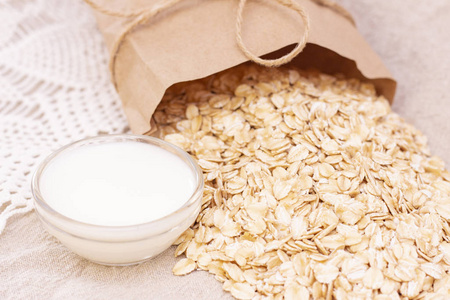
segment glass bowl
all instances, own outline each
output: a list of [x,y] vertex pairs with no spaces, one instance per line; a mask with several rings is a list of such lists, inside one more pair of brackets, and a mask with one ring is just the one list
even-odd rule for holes
[[[123,135],[107,135],[84,139],[65,146],[49,155],[38,167],[32,179],[31,187],[34,198],[35,210],[46,230],[73,252],[89,260],[100,264],[117,266],[137,264],[152,258],[170,247],[179,236],[194,223],[201,208],[202,197],[204,185],[202,172],[195,160],[187,153],[176,146],[159,139],[147,136],[122,134]],[[84,223],[63,215],[52,208],[45,200],[40,191],[40,179],[47,166],[57,157],[74,149],[91,145],[115,142],[127,142],[129,141],[150,144],[166,150],[181,158],[194,173],[196,185],[194,192],[179,209],[161,218],[146,223],[123,226],[107,226]]]

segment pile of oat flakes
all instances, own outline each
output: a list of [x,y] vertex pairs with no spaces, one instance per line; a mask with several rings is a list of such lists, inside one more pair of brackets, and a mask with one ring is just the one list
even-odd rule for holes
[[372,85],[313,72],[305,72],[293,69],[266,69],[252,65],[245,65],[193,83],[177,85],[168,91],[154,116],[161,137],[179,146],[196,158],[204,173],[205,185],[202,210],[195,224],[180,237],[175,255],[187,255],[174,266],[173,273],[181,276],[197,269],[207,270],[223,283],[223,288],[239,299],[448,299],[450,292],[450,175],[439,158],[430,156],[425,137],[391,110],[387,100],[377,95]]

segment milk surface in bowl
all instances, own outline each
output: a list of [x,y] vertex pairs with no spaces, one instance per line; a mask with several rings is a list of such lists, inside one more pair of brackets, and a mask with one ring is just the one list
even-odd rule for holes
[[133,264],[155,256],[172,244],[178,236],[194,222],[200,208],[203,185],[202,173],[195,161],[185,152],[175,146],[155,138],[130,135],[112,135],[85,139],[61,148],[49,156],[41,165],[34,176],[32,185],[36,209],[46,229],[75,253],[98,263],[116,265]]

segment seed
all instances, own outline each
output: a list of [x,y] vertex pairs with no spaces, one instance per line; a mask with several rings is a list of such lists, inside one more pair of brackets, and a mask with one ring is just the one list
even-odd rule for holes
[[173,268],[173,274],[176,275],[185,275],[193,271],[196,267],[196,263],[192,260],[188,258],[184,258],[177,262],[175,266]]
[[326,163],[323,163],[319,165],[319,171],[320,175],[326,178],[330,177],[335,173],[335,169],[330,164]]

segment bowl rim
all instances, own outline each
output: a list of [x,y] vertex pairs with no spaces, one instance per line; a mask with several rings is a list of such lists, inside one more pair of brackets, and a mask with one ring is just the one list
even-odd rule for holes
[[[135,231],[138,227],[140,231],[150,227],[154,228],[166,220],[188,209],[198,201],[200,207],[204,186],[203,172],[195,160],[185,151],[175,145],[155,137],[143,135],[129,134],[107,134],[97,136],[84,138],[73,142],[61,147],[49,155],[39,164],[32,177],[31,182],[31,190],[34,201],[35,209],[38,206],[46,212],[60,220],[70,223],[81,228],[96,230],[107,230],[111,233],[122,233],[128,231]],[[193,172],[196,182],[196,187],[193,193],[183,205],[169,214],[154,220],[147,222],[128,225],[115,225],[113,226],[88,223],[74,219],[62,214],[54,209],[44,200],[39,187],[39,182],[44,171],[51,161],[63,153],[79,147],[95,144],[103,144],[111,142],[136,142],[150,144],[161,148],[174,154],[183,159],[183,161],[188,163]],[[37,214],[44,219],[47,219],[36,209]],[[165,232],[155,233],[158,235]]]

